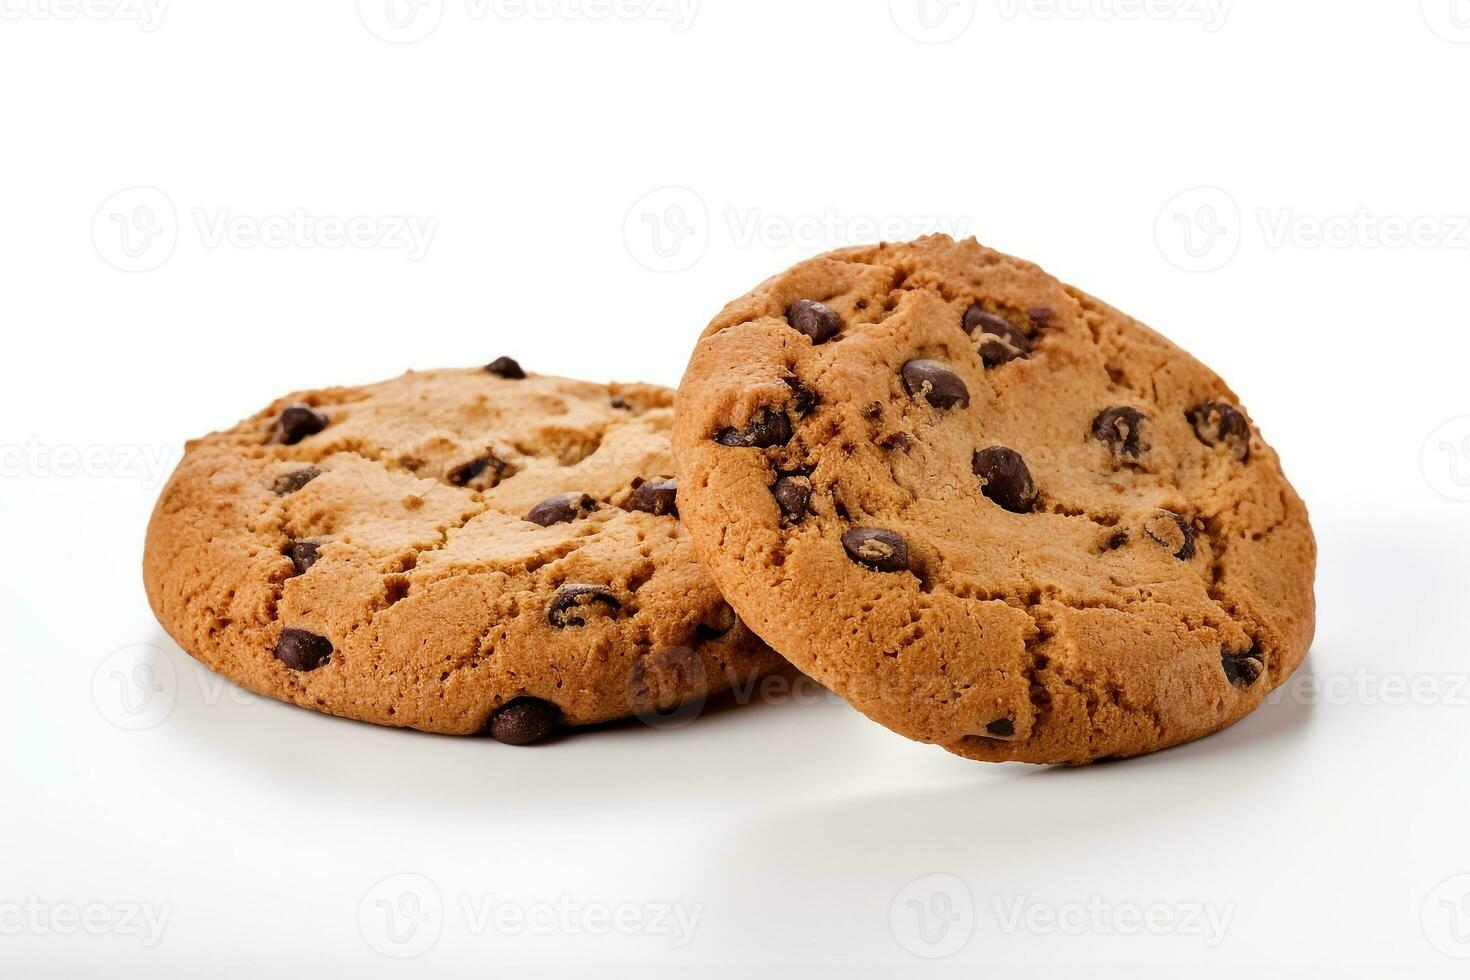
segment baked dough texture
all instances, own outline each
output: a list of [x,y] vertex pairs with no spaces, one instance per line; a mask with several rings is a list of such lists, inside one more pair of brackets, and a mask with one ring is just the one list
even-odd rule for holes
[[1313,637],[1315,546],[1305,507],[1234,393],[1207,367],[1141,323],[1024,262],[968,241],[932,236],[909,243],[843,249],[803,262],[727,305],[704,332],[681,384],[674,435],[679,507],[702,559],[743,621],[796,666],[893,731],[978,760],[1077,763],[1162,749],[1225,728],[1251,711],[1301,663]]
[[384,383],[297,392],[230,429],[192,442],[158,502],[147,533],[143,578],[156,617],[178,644],[207,666],[260,695],[367,722],[453,734],[491,733],[505,742],[535,742],[555,726],[580,726],[638,714],[656,722],[677,706],[785,666],[735,615],[695,559],[691,539],[676,516],[670,441],[672,391],[643,384],[605,385],[534,375],[504,357],[483,369],[412,372]]

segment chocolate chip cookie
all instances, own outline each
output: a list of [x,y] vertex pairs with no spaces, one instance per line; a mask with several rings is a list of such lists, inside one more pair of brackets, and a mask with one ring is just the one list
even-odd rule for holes
[[1313,636],[1315,544],[1304,507],[1234,393],[1208,368],[1143,325],[1027,263],[969,242],[935,236],[904,244],[844,249],[802,263],[728,305],[704,332],[681,385],[674,435],[680,508],[700,555],[739,615],[774,648],[875,720],[903,734],[979,760],[1077,763],[1156,750],[1217,731],[1250,712],[1301,663]]
[[784,666],[736,616],[698,564],[678,514],[669,439],[672,391],[647,385],[602,385],[528,374],[507,357],[480,369],[430,371],[362,387],[331,388],[294,394],[231,429],[193,442],[158,502],[147,535],[144,569],[147,592],[159,621],[187,652],[251,691],[310,708],[375,723],[453,734],[485,733],[515,745],[537,741],[553,730],[640,714],[654,719],[688,701]]

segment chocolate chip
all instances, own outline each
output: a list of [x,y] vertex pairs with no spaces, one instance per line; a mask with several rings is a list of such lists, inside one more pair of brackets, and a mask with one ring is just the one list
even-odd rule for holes
[[779,477],[771,491],[784,517],[793,523],[801,523],[808,514],[812,491],[812,484],[809,476],[801,474],[790,474]]
[[304,671],[314,670],[326,664],[333,653],[333,646],[327,638],[302,629],[287,627],[282,632],[274,648],[274,656],[292,670]]
[[794,329],[810,338],[814,344],[820,344],[828,340],[842,330],[844,326],[842,318],[834,311],[822,303],[814,300],[803,299],[795,302],[786,311],[787,322]]
[[1004,739],[1014,738],[1015,732],[1015,727],[1013,718],[1001,718],[988,723],[986,727],[986,734],[990,737]]
[[806,416],[819,403],[819,397],[816,392],[805,385],[797,377],[789,376],[783,379],[792,393],[791,408],[798,418]]
[[526,521],[546,527],[559,523],[570,522],[586,516],[596,509],[596,502],[592,497],[584,493],[565,493],[548,498],[533,506],[524,517]]
[[273,484],[274,493],[279,496],[284,496],[298,491],[322,473],[315,465],[306,467],[278,477]]
[[900,535],[890,530],[875,528],[853,528],[842,535],[841,542],[849,557],[854,561],[880,572],[899,572],[907,569],[909,560],[907,544]]
[[1240,461],[1245,462],[1249,457],[1250,427],[1243,414],[1233,405],[1216,402],[1207,402],[1188,410],[1186,414],[1200,442],[1210,446],[1223,446]]
[[1104,410],[1096,416],[1092,424],[1092,432],[1097,439],[1106,445],[1114,456],[1126,455],[1136,459],[1149,447],[1141,441],[1141,423],[1147,418],[1137,409],[1126,406],[1115,406]]
[[850,516],[849,511],[841,495],[840,487],[835,485],[831,488],[833,507],[834,511],[842,521],[846,521],[850,520]]
[[1005,447],[994,446],[975,452],[972,461],[973,472],[983,480],[982,493],[994,502],[1011,512],[1024,513],[1033,509],[1038,495],[1032,476],[1022,457],[1013,450]]
[[977,340],[977,350],[986,368],[992,368],[1018,358],[1027,358],[1031,350],[1031,342],[1024,332],[1003,317],[985,310],[978,303],[972,305],[963,316],[963,329]]
[[1015,330],[1014,326],[1007,320],[998,314],[992,313],[976,302],[967,308],[962,318],[962,327],[967,334],[974,335],[977,329],[984,333],[995,333],[1002,330]]
[[790,440],[792,433],[791,423],[785,413],[769,407],[764,407],[749,420],[743,430],[728,426],[717,433],[716,441],[725,446],[762,448],[783,445]]
[[532,744],[544,740],[553,730],[560,712],[556,706],[539,698],[522,696],[508,702],[493,713],[485,727],[493,738],[501,743],[520,746]]
[[1030,344],[1022,335],[1017,332],[1013,335],[1000,337],[988,335],[977,345],[977,352],[986,368],[993,368],[1017,359],[1029,358]]
[[1264,673],[1264,664],[1258,647],[1254,646],[1249,650],[1240,654],[1234,654],[1222,651],[1221,660],[1225,676],[1228,682],[1239,688],[1249,688]]
[[1129,540],[1129,534],[1125,531],[1117,531],[1110,536],[1104,546],[1104,551],[1112,551],[1120,548],[1127,544]]
[[1045,306],[1033,306],[1026,309],[1027,316],[1038,329],[1046,329],[1052,324],[1055,314],[1052,308]]
[[700,622],[696,629],[695,637],[697,642],[704,642],[716,640],[725,637],[740,622],[732,607],[722,602],[718,607]]
[[906,453],[910,452],[912,444],[910,437],[905,432],[895,432],[886,437],[879,443],[880,447],[889,452],[902,451]]
[[[639,657],[630,670],[626,690],[628,700],[640,717],[649,720],[646,709],[676,704],[692,691],[704,685],[705,675],[703,661],[695,650],[688,646],[674,645],[664,647]],[[692,718],[703,706],[703,698],[695,698],[674,715]],[[658,717],[656,709],[653,717]]]
[[1196,530],[1180,517],[1179,524],[1185,541],[1178,551],[1174,552],[1174,558],[1186,561],[1192,558],[1196,552]]
[[968,406],[970,399],[969,391],[963,380],[953,371],[940,362],[926,359],[917,359],[906,362],[902,367],[901,374],[905,389],[913,398],[923,397],[933,406],[940,409]]
[[620,397],[612,397],[609,403],[613,409],[625,411],[632,411],[633,407],[627,400]]
[[525,372],[516,360],[509,357],[502,356],[487,364],[484,369],[488,373],[507,379],[517,380],[526,378]]
[[1171,551],[1174,557],[1181,560],[1189,560],[1196,552],[1196,532],[1193,526],[1180,515],[1169,510],[1160,510],[1145,524],[1145,531],[1152,540]]
[[571,583],[559,587],[548,606],[547,617],[549,624],[558,629],[585,626],[590,615],[613,615],[621,608],[621,604],[607,587],[598,585]]
[[483,474],[489,473],[489,478],[484,482],[487,487],[494,487],[509,470],[509,464],[492,454],[488,453],[455,467],[448,472],[447,478],[450,483],[456,486],[468,486]]
[[286,556],[290,558],[294,568],[294,575],[304,574],[318,560],[320,543],[312,540],[292,541],[286,551]]
[[676,499],[677,491],[677,480],[673,478],[665,478],[643,482],[637,485],[625,504],[627,510],[644,512],[658,516],[678,516]]
[[290,405],[279,414],[273,433],[272,441],[279,444],[293,445],[307,437],[321,432],[329,423],[328,416],[305,405]]

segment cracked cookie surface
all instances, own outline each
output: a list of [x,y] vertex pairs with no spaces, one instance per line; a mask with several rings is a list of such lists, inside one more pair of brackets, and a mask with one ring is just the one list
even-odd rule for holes
[[656,721],[673,707],[785,666],[735,615],[699,564],[675,509],[670,437],[672,391],[648,385],[603,385],[527,374],[503,357],[484,369],[413,372],[380,384],[297,392],[231,429],[193,441],[157,503],[147,534],[143,578],[156,617],[179,645],[206,665],[254,692],[317,710],[374,723],[452,734],[485,733],[514,745],[538,740],[554,729],[638,715]]
[[1240,720],[1300,664],[1313,635],[1315,545],[1304,506],[1231,390],[1207,367],[1140,323],[1024,262],[968,241],[933,236],[910,243],[844,249],[801,263],[726,306],[702,335],[680,388],[674,436],[680,508],[701,557],[742,619],[792,662],[887,728],[977,760],[1067,763],[1141,754],[1202,736]]

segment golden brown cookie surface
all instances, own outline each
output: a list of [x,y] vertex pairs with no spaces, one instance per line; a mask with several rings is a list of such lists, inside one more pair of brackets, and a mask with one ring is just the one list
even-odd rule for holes
[[486,731],[507,742],[534,742],[552,728],[660,712],[784,665],[736,617],[693,557],[692,543],[676,515],[669,443],[672,391],[647,385],[601,385],[524,373],[504,358],[483,369],[411,373],[379,384],[296,393],[232,429],[192,442],[156,506],[146,541],[145,584],[156,616],[185,651],[253,692],[368,722],[455,734]]
[[743,619],[793,663],[893,730],[975,759],[1074,762],[1152,751],[1218,730],[1247,714],[1303,660],[1313,631],[1315,546],[1304,507],[1232,392],[1213,372],[1151,330],[1027,263],[968,242],[936,236],[905,244],[845,249],[802,263],[728,305],[703,334],[681,385],[674,439],[681,511],[706,565]]

